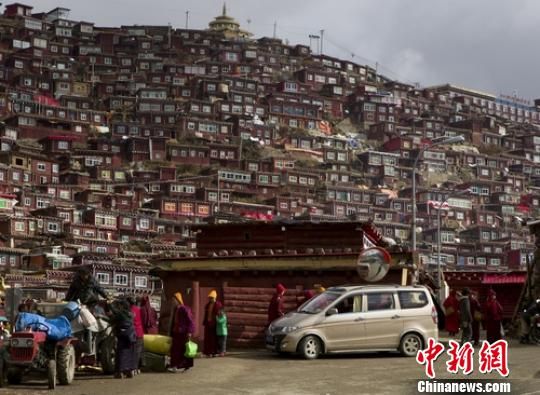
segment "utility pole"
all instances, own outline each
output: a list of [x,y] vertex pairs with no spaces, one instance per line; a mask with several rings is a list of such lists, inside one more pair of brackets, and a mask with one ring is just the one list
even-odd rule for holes
[[188,11],[187,9],[186,14],[185,29],[188,29],[189,17],[189,9]]
[[273,36],[274,40],[276,38],[277,22],[278,21],[275,21],[273,27]]
[[323,52],[323,41],[324,33],[324,29],[321,29],[320,32],[320,52],[321,56]]

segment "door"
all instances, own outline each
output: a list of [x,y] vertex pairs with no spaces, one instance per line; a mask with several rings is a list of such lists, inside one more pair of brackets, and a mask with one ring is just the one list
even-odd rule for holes
[[366,293],[367,301],[367,311],[363,314],[365,327],[365,337],[363,341],[363,348],[367,349],[392,348],[398,348],[401,334],[403,330],[403,321],[400,312],[397,308],[395,293],[390,291],[378,291]]
[[326,342],[327,350],[331,352],[334,351],[359,350],[361,346],[362,339],[365,334],[365,329],[362,310],[363,294],[351,294],[339,300],[332,306],[327,311],[333,308],[337,308],[337,314],[327,315],[321,324],[316,327],[322,331],[326,338]]

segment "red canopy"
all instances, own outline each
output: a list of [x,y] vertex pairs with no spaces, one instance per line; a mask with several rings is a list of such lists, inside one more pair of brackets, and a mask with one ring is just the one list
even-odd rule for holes
[[521,284],[525,282],[526,278],[526,273],[513,273],[511,274],[484,274],[482,282],[484,284]]

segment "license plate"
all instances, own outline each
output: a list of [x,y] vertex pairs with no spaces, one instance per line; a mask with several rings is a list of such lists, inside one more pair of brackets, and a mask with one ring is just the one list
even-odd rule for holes
[[266,336],[266,343],[269,344],[274,344],[274,340],[273,336],[267,335]]

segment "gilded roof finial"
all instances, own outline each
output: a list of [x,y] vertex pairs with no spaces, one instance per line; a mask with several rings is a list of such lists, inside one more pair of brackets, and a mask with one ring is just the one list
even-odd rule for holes
[[224,1],[223,8],[223,16],[226,16],[226,4]]

